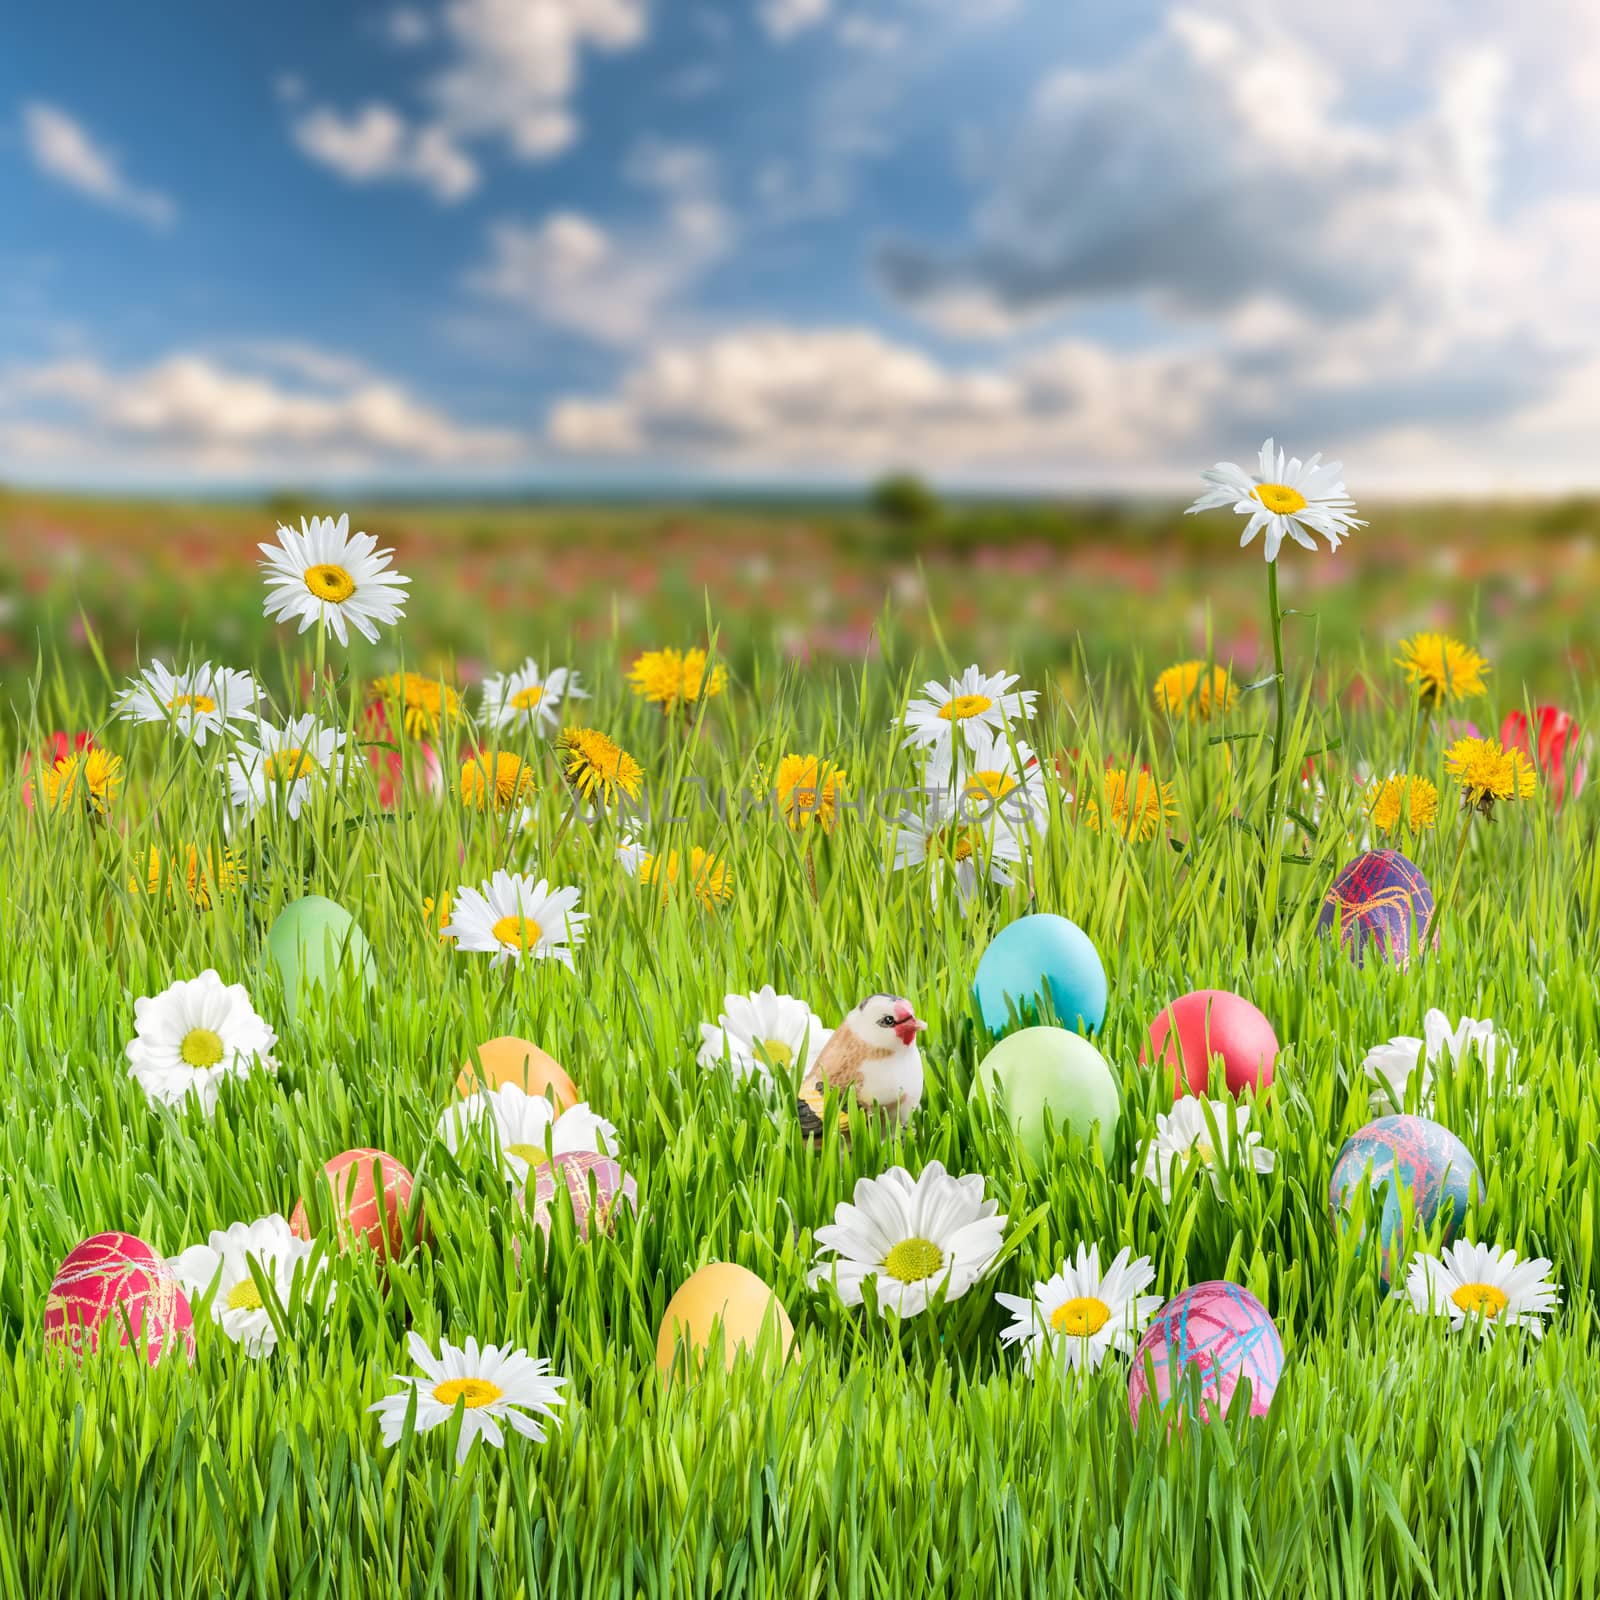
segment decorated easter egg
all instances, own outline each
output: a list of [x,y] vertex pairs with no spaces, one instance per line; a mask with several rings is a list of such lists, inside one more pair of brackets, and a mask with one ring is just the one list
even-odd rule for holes
[[664,1373],[670,1372],[678,1346],[687,1345],[696,1355],[715,1354],[711,1343],[716,1333],[723,1361],[730,1370],[740,1350],[755,1351],[765,1325],[773,1328],[781,1358],[787,1359],[794,1335],[788,1315],[772,1289],[754,1273],[733,1263],[711,1262],[694,1273],[672,1297],[663,1316],[658,1334],[657,1367]]
[[367,939],[349,911],[323,896],[308,895],[286,906],[273,923],[267,937],[267,950],[281,978],[286,1010],[291,1021],[303,1015],[316,990],[329,997],[352,987],[371,989],[376,981],[376,966]]
[[47,1344],[63,1347],[80,1356],[85,1349],[97,1350],[103,1337],[124,1348],[142,1349],[151,1365],[181,1346],[192,1359],[194,1343],[191,1306],[171,1268],[144,1241],[127,1233],[107,1232],[85,1239],[66,1256],[51,1282],[44,1315],[44,1333]]
[[1105,1156],[1110,1157],[1121,1101],[1112,1071],[1099,1051],[1081,1035],[1058,1027],[1041,1026],[1020,1030],[999,1041],[979,1063],[973,1090],[981,1086],[1016,1130],[1021,1145],[1037,1163],[1045,1159],[1045,1114],[1047,1109],[1056,1128],[1068,1127],[1078,1139],[1096,1137]]
[[1240,1381],[1249,1379],[1251,1415],[1265,1415],[1283,1369],[1285,1350],[1271,1316],[1256,1297],[1240,1285],[1224,1280],[1196,1284],[1167,1303],[1142,1337],[1134,1355],[1129,1382],[1129,1406],[1135,1425],[1146,1399],[1163,1411],[1175,1393],[1184,1397],[1192,1368],[1200,1372],[1201,1421],[1225,1415]]
[[1335,1162],[1329,1186],[1329,1203],[1335,1222],[1342,1226],[1362,1186],[1370,1186],[1372,1211],[1378,1218],[1380,1242],[1379,1270],[1381,1286],[1387,1289],[1399,1271],[1404,1213],[1403,1191],[1410,1192],[1416,1227],[1429,1230],[1448,1209],[1443,1238],[1449,1243],[1461,1232],[1469,1204],[1482,1193],[1482,1180],[1471,1154],[1457,1136],[1439,1123],[1413,1115],[1384,1116],[1362,1127],[1345,1142]]
[[606,1232],[619,1204],[637,1210],[637,1186],[634,1179],[615,1161],[600,1153],[579,1152],[556,1155],[552,1162],[539,1164],[531,1198],[533,1217],[548,1236],[552,1223],[552,1209],[558,1200],[558,1184],[565,1187],[570,1197],[579,1236],[587,1240],[591,1224]]
[[[409,1242],[406,1231],[407,1214],[412,1202],[414,1180],[411,1173],[390,1155],[376,1149],[360,1148],[342,1152],[324,1165],[329,1193],[319,1197],[324,1209],[331,1199],[333,1223],[340,1251],[360,1245],[371,1246],[387,1258],[397,1257],[422,1236],[422,1220],[419,1212]],[[290,1219],[291,1231],[304,1240],[314,1236],[304,1199],[298,1201]]]
[[1104,1020],[1108,990],[1103,963],[1088,936],[1072,921],[1056,914],[1040,913],[1019,918],[1000,931],[989,944],[979,962],[973,987],[986,1025],[992,1034],[999,1035],[1012,1023],[1013,1012],[1022,1021],[1039,1021],[1042,997],[1048,994],[1057,1023],[1084,1033],[1096,1032]]
[[1322,934],[1337,928],[1344,949],[1360,965],[1371,945],[1382,957],[1403,968],[1410,963],[1414,940],[1420,943],[1433,915],[1436,902],[1421,870],[1398,850],[1376,850],[1357,857],[1340,871],[1324,896],[1317,927]]
[[478,1092],[480,1088],[498,1089],[512,1082],[532,1096],[548,1095],[553,1101],[558,1114],[582,1101],[582,1093],[559,1063],[537,1045],[515,1036],[501,1036],[481,1044],[475,1051],[476,1060],[469,1059],[461,1068],[457,1081],[458,1090],[464,1096]]
[[1221,1057],[1228,1091],[1236,1097],[1249,1087],[1259,1092],[1271,1084],[1279,1045],[1272,1025],[1259,1009],[1243,997],[1225,990],[1199,990],[1181,997],[1162,1010],[1149,1027],[1149,1049],[1141,1051],[1140,1062],[1153,1061],[1172,1072],[1175,1100],[1187,1091],[1200,1095],[1208,1094],[1212,1058]]

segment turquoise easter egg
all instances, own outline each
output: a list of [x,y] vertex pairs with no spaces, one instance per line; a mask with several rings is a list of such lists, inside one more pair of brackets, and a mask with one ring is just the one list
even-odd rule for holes
[[274,922],[267,936],[267,952],[282,981],[285,1006],[290,1021],[298,1020],[317,989],[328,997],[357,985],[368,991],[376,984],[376,968],[370,945],[352,915],[337,903],[318,895],[308,895],[288,905]]
[[974,1089],[982,1088],[1017,1132],[1022,1147],[1039,1164],[1045,1159],[1045,1114],[1047,1109],[1056,1128],[1068,1127],[1077,1139],[1096,1138],[1103,1153],[1110,1158],[1121,1101],[1112,1070],[1098,1050],[1080,1035],[1059,1027],[1039,1026],[1016,1031],[995,1045],[979,1064]]
[[973,988],[987,1028],[997,1036],[1010,1025],[1013,1012],[1023,1021],[1039,1019],[1042,997],[1048,993],[1056,1021],[1086,1034],[1098,1030],[1104,1019],[1109,995],[1105,970],[1096,949],[1082,929],[1065,917],[1046,912],[1021,917],[997,933],[979,961]]

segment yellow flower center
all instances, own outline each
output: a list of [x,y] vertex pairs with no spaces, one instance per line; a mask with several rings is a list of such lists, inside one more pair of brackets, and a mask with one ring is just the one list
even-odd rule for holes
[[1051,1314],[1051,1325],[1054,1330],[1070,1337],[1084,1337],[1093,1335],[1105,1325],[1110,1315],[1109,1307],[1099,1298],[1087,1296],[1068,1299]]
[[535,1166],[546,1162],[548,1158],[544,1147],[526,1143],[514,1143],[503,1146],[504,1153],[518,1157],[530,1166]]
[[954,697],[940,709],[939,715],[943,720],[952,721],[966,720],[984,713],[992,708],[993,700],[981,694],[965,694]]
[[1251,493],[1270,512],[1280,515],[1291,515],[1305,509],[1308,503],[1304,495],[1292,487],[1274,483],[1257,485]]
[[780,1039],[755,1040],[755,1052],[772,1067],[781,1070],[790,1070],[793,1066],[795,1057],[792,1046]]
[[1003,799],[1018,786],[1017,781],[1008,774],[998,771],[976,771],[970,777],[966,786],[966,794],[972,798],[998,800]]
[[918,1236],[898,1242],[889,1252],[884,1263],[884,1272],[902,1283],[916,1283],[936,1275],[944,1265],[944,1252],[935,1244]]
[[518,691],[511,699],[511,705],[518,710],[531,710],[537,708],[544,698],[545,690],[543,685],[533,685]]
[[315,769],[315,764],[310,755],[300,747],[288,747],[266,754],[263,770],[268,782],[290,783],[311,775]]
[[168,701],[168,709],[176,711],[187,708],[196,714],[206,714],[214,712],[217,708],[215,699],[203,694],[179,695]]
[[492,929],[493,937],[502,944],[514,948],[520,948],[525,952],[533,949],[542,938],[542,929],[535,920],[517,915],[507,915],[497,920]]
[[1508,1306],[1508,1296],[1497,1286],[1485,1283],[1468,1283],[1460,1286],[1452,1292],[1451,1300],[1468,1315],[1478,1314],[1491,1321]]
[[263,1301],[260,1290],[252,1278],[246,1278],[229,1291],[226,1301],[229,1310],[257,1310],[263,1308]]
[[223,1059],[224,1045],[220,1035],[211,1029],[197,1027],[188,1032],[181,1043],[179,1052],[182,1060],[193,1069],[208,1069],[215,1067]]
[[323,564],[310,567],[304,572],[304,580],[308,589],[317,600],[338,604],[347,600],[355,593],[356,585],[348,571],[341,566],[334,564]]
[[437,1385],[432,1392],[434,1399],[442,1405],[453,1408],[459,1400],[470,1410],[489,1405],[501,1398],[504,1391],[490,1381],[480,1378],[457,1378],[447,1380]]

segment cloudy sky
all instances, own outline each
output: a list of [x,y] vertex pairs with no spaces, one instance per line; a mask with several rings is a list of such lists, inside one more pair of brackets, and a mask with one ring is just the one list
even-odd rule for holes
[[29,10],[0,55],[0,478],[88,485],[849,483],[904,464],[951,484],[1166,490],[1219,456],[1248,460],[1268,432],[1295,452],[1342,456],[1354,491],[1544,491],[1600,483],[1600,11],[1584,0],[1342,0],[1339,6],[1240,0],[419,0],[408,4],[91,0]]

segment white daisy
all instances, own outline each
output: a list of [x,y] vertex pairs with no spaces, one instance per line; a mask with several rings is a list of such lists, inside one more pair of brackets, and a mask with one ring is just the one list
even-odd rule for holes
[[136,1037],[126,1048],[131,1074],[153,1102],[177,1107],[193,1094],[207,1116],[213,1114],[223,1077],[247,1077],[256,1066],[276,1070],[270,1051],[277,1037],[253,1008],[243,985],[224,985],[217,972],[209,969],[196,978],[176,982],[156,997],[141,997],[135,1001]]
[[264,809],[284,808],[290,818],[298,818],[320,780],[337,782],[344,772],[344,731],[320,725],[311,713],[295,717],[282,729],[260,720],[254,727],[255,743],[240,739],[229,759],[227,773],[232,804],[248,817]]
[[1022,1344],[1026,1370],[1031,1373],[1038,1358],[1051,1344],[1071,1370],[1096,1371],[1110,1351],[1130,1354],[1150,1319],[1164,1302],[1160,1296],[1140,1293],[1155,1280],[1154,1269],[1148,1257],[1133,1258],[1130,1247],[1121,1249],[1103,1276],[1100,1270],[1097,1245],[1078,1244],[1075,1261],[1069,1259],[1049,1281],[1035,1283],[1032,1296],[1022,1297],[997,1292],[995,1299],[1015,1320],[1000,1333],[1002,1345]]
[[460,951],[492,954],[496,966],[512,961],[555,959],[573,968],[572,950],[582,943],[587,913],[576,910],[581,891],[574,887],[552,889],[546,880],[501,870],[478,888],[460,886],[451,902],[452,920],[441,932],[444,937],[454,938]]
[[279,525],[276,544],[260,543],[268,588],[264,615],[284,622],[299,617],[301,634],[321,621],[343,645],[348,643],[347,623],[371,642],[377,642],[379,625],[391,625],[402,617],[409,578],[389,571],[392,550],[377,550],[375,537],[362,532],[350,536],[348,514],[341,514],[337,521],[326,517],[302,518],[300,531]]
[[[983,823],[966,820],[939,821],[907,811],[895,823],[893,870],[909,870],[926,864],[931,896],[937,901],[947,877],[954,882],[960,906],[967,907],[985,880],[1007,888],[1014,880],[1008,868],[1024,859],[1024,845],[1016,830],[991,819]],[[937,805],[932,809],[936,819],[942,808]]]
[[1318,549],[1313,534],[1321,534],[1335,551],[1345,535],[1367,524],[1354,516],[1356,508],[1343,483],[1341,462],[1321,463],[1320,453],[1304,463],[1275,450],[1270,437],[1261,448],[1258,473],[1253,476],[1231,462],[1219,463],[1201,476],[1211,487],[1186,510],[1191,514],[1225,505],[1249,519],[1240,540],[1241,547],[1248,545],[1259,531],[1265,530],[1265,559],[1274,562],[1285,535],[1311,551]]
[[561,707],[565,699],[586,699],[590,696],[579,684],[579,673],[563,667],[553,669],[546,678],[533,658],[529,657],[512,672],[485,677],[481,687],[481,718],[496,731],[514,724],[547,734],[559,726]]
[[206,661],[186,672],[175,672],[156,660],[139,677],[131,680],[112,708],[124,721],[167,723],[202,747],[210,734],[223,732],[228,720],[252,715],[262,693],[249,672],[215,667]]
[[928,768],[929,783],[957,816],[971,820],[1000,819],[1013,829],[1023,833],[1030,825],[1043,833],[1048,825],[1047,774],[1030,745],[1003,732],[978,729],[965,748],[952,745],[950,749],[935,755]]
[[1226,1100],[1209,1100],[1187,1095],[1176,1102],[1169,1113],[1157,1115],[1156,1128],[1142,1169],[1145,1179],[1160,1186],[1164,1203],[1170,1203],[1175,1185],[1175,1170],[1182,1172],[1196,1157],[1208,1167],[1214,1190],[1221,1192],[1220,1172],[1234,1164],[1234,1148],[1243,1147],[1242,1163],[1261,1175],[1274,1170],[1276,1155],[1261,1146],[1261,1135],[1249,1129],[1251,1106]]
[[1499,1085],[1498,1067],[1502,1060],[1508,1076],[1518,1053],[1495,1028],[1493,1020],[1462,1017],[1452,1026],[1447,1015],[1436,1008],[1429,1010],[1424,1019],[1425,1038],[1398,1035],[1366,1052],[1362,1069],[1374,1085],[1370,1098],[1373,1111],[1381,1113],[1405,1111],[1414,1073],[1420,1073],[1417,1089],[1417,1110],[1427,1110],[1434,1101],[1434,1068],[1448,1056],[1455,1068],[1475,1049],[1480,1057],[1491,1092]]
[[997,1213],[998,1200],[984,1198],[985,1178],[975,1173],[952,1179],[939,1161],[932,1161],[915,1180],[905,1168],[895,1166],[878,1179],[861,1178],[855,1186],[852,1203],[840,1202],[833,1223],[816,1230],[818,1253],[807,1279],[813,1289],[830,1282],[843,1304],[862,1304],[864,1282],[873,1280],[880,1315],[892,1311],[909,1318],[925,1310],[941,1290],[947,1302],[958,1298],[989,1272],[1001,1247],[1007,1216]]
[[724,1010],[715,1023],[700,1023],[702,1042],[697,1058],[700,1066],[713,1070],[726,1061],[737,1081],[753,1076],[768,1079],[775,1073],[786,1077],[814,1061],[833,1034],[802,1000],[777,993],[771,984],[745,995],[725,995]]
[[1516,1251],[1462,1241],[1445,1248],[1442,1259],[1421,1254],[1409,1268],[1406,1289],[1414,1309],[1421,1314],[1448,1315],[1456,1331],[1476,1324],[1487,1341],[1503,1326],[1522,1326],[1537,1340],[1543,1336],[1543,1318],[1557,1310],[1561,1288],[1550,1281],[1551,1262],[1543,1257],[1519,1262]]
[[442,1339],[438,1357],[416,1331],[408,1334],[408,1350],[423,1376],[394,1375],[402,1389],[367,1408],[379,1415],[383,1442],[391,1447],[403,1437],[411,1396],[415,1393],[415,1432],[423,1433],[449,1421],[458,1406],[465,1407],[455,1461],[463,1463],[479,1435],[496,1448],[503,1448],[502,1421],[535,1443],[546,1438],[538,1419],[555,1417],[554,1408],[565,1402],[559,1390],[567,1379],[549,1375],[549,1359],[530,1357],[525,1350],[490,1345],[480,1350],[476,1339],[469,1336],[463,1348]]
[[[256,1357],[272,1353],[279,1337],[250,1268],[252,1260],[286,1312],[291,1307],[298,1281],[308,1301],[310,1260],[317,1248],[314,1241],[297,1237],[281,1214],[273,1214],[251,1223],[235,1223],[226,1230],[212,1230],[207,1244],[191,1247],[167,1262],[192,1300],[212,1290],[211,1315],[230,1340],[242,1344],[247,1354]],[[333,1302],[335,1286],[330,1276],[318,1298],[324,1310]],[[323,1278],[326,1259],[317,1263],[316,1277]]]
[[950,751],[957,727],[968,745],[974,745],[981,732],[1003,733],[1015,718],[1032,715],[1037,699],[1037,690],[1013,691],[1019,675],[1005,673],[985,674],[974,664],[959,676],[944,682],[928,680],[920,696],[909,701],[901,725],[908,731],[904,745],[932,749],[936,754]]
[[531,1168],[554,1156],[575,1153],[617,1155],[620,1147],[615,1126],[581,1101],[559,1114],[547,1097],[526,1094],[519,1084],[509,1083],[498,1088],[476,1092],[459,1100],[441,1115],[436,1130],[450,1151],[457,1152],[474,1137],[487,1141],[491,1136],[499,1151],[503,1172],[510,1183],[525,1184]]

